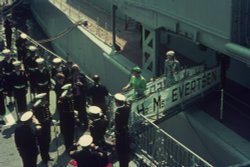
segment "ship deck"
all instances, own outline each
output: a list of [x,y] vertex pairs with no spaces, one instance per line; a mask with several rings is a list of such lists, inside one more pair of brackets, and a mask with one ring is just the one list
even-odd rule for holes
[[[229,81],[227,83],[225,99],[224,114],[223,120],[219,120],[220,106],[220,96],[219,91],[213,93],[203,98],[198,104],[194,104],[194,106],[201,110],[206,112],[216,120],[222,123],[223,125],[232,130],[248,141],[250,141],[250,134],[248,129],[250,128],[250,118],[248,102],[250,93],[248,89],[241,87],[237,84],[233,82]],[[136,24],[132,23],[129,25],[127,30],[125,30],[125,21],[121,19],[117,19],[117,42],[122,50],[120,51],[123,55],[136,64],[142,66],[142,51],[140,47],[140,34],[136,28]],[[3,127],[1,132],[0,143],[1,150],[10,150],[6,152],[0,151],[0,159],[1,165],[5,166],[20,167],[21,161],[17,152],[14,144],[13,135],[15,127],[16,115],[15,110],[13,106],[8,106],[6,120],[8,124]],[[68,4],[76,7],[81,6],[80,9],[91,18],[95,20],[98,16],[101,21],[107,21],[109,26],[111,23],[111,14],[103,11],[102,9],[95,6],[90,1],[86,0],[75,0],[73,1],[68,1]],[[54,164],[50,164],[50,166],[66,166],[70,159],[64,152],[61,136],[60,135],[59,144],[59,157]],[[51,153],[52,157],[57,157],[56,141],[55,134],[55,127],[52,127],[52,136]],[[51,109],[52,113],[55,113],[55,108],[54,93],[55,92],[51,91]],[[193,64],[193,62],[180,55],[181,62],[191,65]],[[96,32],[94,24],[92,28],[92,32]],[[39,166],[44,166],[39,158]],[[78,130],[80,136],[80,132],[81,134],[81,129]],[[117,163],[113,166],[118,166]],[[29,99],[29,96],[26,97]],[[132,161],[133,165],[135,165]]]

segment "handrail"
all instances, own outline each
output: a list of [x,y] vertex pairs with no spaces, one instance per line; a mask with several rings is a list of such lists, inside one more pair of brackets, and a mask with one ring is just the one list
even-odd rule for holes
[[[136,118],[136,121],[130,124],[132,133],[137,133],[130,137],[134,138],[136,147],[137,147],[136,152],[139,152],[143,154],[146,154],[147,160],[151,161],[152,164],[157,164],[155,166],[159,167],[168,165],[179,166],[183,165],[184,166],[193,166],[200,165],[204,167],[212,167],[212,165],[204,159],[195,153],[180,142],[169,134],[163,130],[149,119],[143,115],[135,112],[134,114]],[[146,139],[149,141],[144,142],[145,137],[142,141],[143,132],[147,135]],[[156,144],[160,144],[157,151]],[[153,139],[150,139],[150,134],[153,135]],[[138,124],[142,125],[144,126],[137,127]],[[147,149],[143,144],[144,143],[147,145]],[[150,126],[150,129],[144,129]],[[166,154],[161,155],[163,151]],[[144,130],[140,130],[141,127]],[[159,154],[161,156],[159,159]]]
[[139,115],[141,116],[146,120],[151,123],[154,127],[160,130],[163,134],[167,136],[175,142],[186,150],[191,153],[198,158],[206,163],[210,166],[212,167],[212,165],[211,165],[204,159],[195,153],[180,142],[176,139],[163,130],[158,126],[147,118],[141,114]]

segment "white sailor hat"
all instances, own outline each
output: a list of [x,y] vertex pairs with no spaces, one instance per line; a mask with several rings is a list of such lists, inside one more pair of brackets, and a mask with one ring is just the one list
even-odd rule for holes
[[120,93],[116,93],[114,96],[115,100],[120,101],[126,102],[124,101],[126,101],[126,97],[122,94]]
[[42,64],[44,62],[44,58],[37,58],[36,61],[38,64]]
[[37,47],[33,45],[31,45],[28,47],[28,51],[29,50],[33,52],[37,50]]
[[11,52],[9,49],[5,49],[1,52],[5,55],[9,55]]
[[39,95],[38,93],[35,97],[35,99],[40,99],[44,98],[47,94],[48,93],[40,93]]
[[71,89],[72,85],[73,84],[66,84],[61,87],[62,90],[66,90]]
[[77,64],[73,64],[72,67],[73,70],[80,70],[79,66]]
[[63,62],[62,61],[62,59],[57,57],[58,58],[55,58],[51,61],[56,64]]
[[21,33],[20,36],[22,39],[27,39],[27,34],[23,33]]
[[21,122],[25,122],[31,119],[33,115],[33,112],[32,111],[28,111],[26,112],[21,116],[20,120]]
[[69,91],[68,90],[64,90],[61,95],[60,98],[64,98],[68,93]]
[[83,147],[86,147],[90,145],[90,143],[91,145],[93,141],[93,137],[90,135],[84,134],[86,135],[81,136],[78,142],[79,145]]
[[40,99],[36,101],[33,105],[33,107],[36,107],[41,104],[42,100]]
[[17,60],[13,62],[13,65],[16,66],[16,67],[21,65],[21,62]]
[[100,107],[96,106],[90,106],[88,110],[90,114],[96,115],[100,115],[102,111]]
[[50,81],[52,85],[56,85],[56,83],[54,79],[52,78],[51,77]]
[[166,56],[172,56],[170,57],[175,56],[175,52],[173,50],[169,50],[171,51],[166,52]]

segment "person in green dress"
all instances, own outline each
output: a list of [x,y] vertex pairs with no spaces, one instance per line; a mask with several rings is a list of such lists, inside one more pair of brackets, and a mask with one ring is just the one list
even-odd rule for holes
[[132,69],[132,77],[130,79],[129,83],[124,87],[123,88],[124,91],[126,91],[130,88],[134,89],[134,93],[133,97],[136,98],[140,98],[144,96],[145,96],[146,85],[146,81],[144,77],[141,75],[141,71],[140,67],[137,66]]

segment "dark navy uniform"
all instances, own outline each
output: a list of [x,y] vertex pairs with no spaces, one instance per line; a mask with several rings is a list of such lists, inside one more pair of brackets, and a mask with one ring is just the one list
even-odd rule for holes
[[78,111],[79,115],[79,121],[84,124],[84,127],[87,127],[88,125],[88,121],[86,109],[86,96],[88,87],[85,75],[79,72],[79,66],[78,69],[75,69],[73,68],[74,73],[73,74],[72,82],[73,88],[72,92],[73,92],[74,105],[74,109]]
[[56,96],[56,100],[57,102],[62,93],[63,92],[62,87],[65,83],[65,77],[63,73],[58,73],[56,76],[54,89]]
[[47,163],[50,159],[49,152],[49,147],[51,139],[51,127],[50,129],[51,121],[51,114],[49,109],[49,105],[47,101],[45,100],[39,100],[33,105],[33,109],[32,109],[35,116],[38,120],[41,126],[41,129],[39,130],[38,137],[38,142],[40,149],[40,151],[43,162]]
[[4,22],[4,30],[6,38],[6,48],[11,49],[12,39],[12,24],[9,18],[6,18]]
[[36,89],[36,80],[35,82],[36,78],[35,73],[37,69],[37,64],[36,59],[38,58],[35,54],[35,53],[37,49],[36,47],[31,45],[31,46],[28,47],[29,52],[28,53],[26,59],[25,57],[23,62],[25,70],[27,73],[28,77],[30,86],[30,90],[31,94],[35,95],[34,94]]
[[26,58],[27,54],[27,50],[26,46],[27,38],[26,40],[27,35],[25,34],[20,34],[20,36],[18,37],[16,41],[17,55],[19,61],[24,61]]
[[17,107],[17,111],[20,113],[25,112],[27,109],[27,102],[26,97],[28,86],[28,80],[26,74],[23,70],[21,70],[12,73],[12,76],[14,95]]
[[50,74],[49,70],[45,67],[43,63],[44,61],[44,59],[42,58],[38,58],[39,59],[36,59],[37,64],[38,62],[38,68],[35,72],[36,89],[36,93],[46,93],[47,95],[47,99],[49,102],[49,95],[51,80]]
[[96,83],[90,87],[88,91],[88,96],[90,96],[92,101],[92,105],[100,107],[105,115],[106,115],[106,102],[105,97],[108,96],[108,92],[109,93],[106,87],[105,86],[98,83]]
[[36,130],[34,126],[32,125],[31,120],[30,113],[33,113],[29,111],[22,115],[21,120],[20,118],[21,122],[16,128],[15,131],[15,136],[14,136],[17,149],[22,159],[23,163],[23,167],[36,167],[38,151],[36,134]]
[[93,143],[99,146],[104,146],[105,142],[104,136],[108,125],[108,121],[106,117],[102,112],[100,108],[96,106],[90,106],[88,111],[89,111],[90,124],[89,128],[91,135],[93,138]]
[[101,147],[96,147],[96,146],[92,144],[93,140],[92,136],[86,134],[79,138],[78,144],[83,148],[81,150],[71,151],[70,152],[70,156],[77,162],[78,166],[79,167],[105,167],[107,164],[108,160],[106,154],[103,150],[99,149]]
[[65,82],[67,83],[71,83],[72,81],[72,63],[73,62],[69,61],[65,63],[67,64],[66,65],[63,71],[65,71],[63,73],[65,76]]
[[[116,145],[116,149],[120,165],[120,167],[128,167],[129,159],[129,141],[128,122],[130,110],[130,106],[125,103],[127,102],[123,101],[117,101],[117,98],[116,100],[117,105],[118,103],[115,113],[115,129]],[[115,97],[116,99],[116,94]],[[119,95],[118,98],[119,100]]]
[[[63,134],[65,146],[66,146],[66,150],[68,150],[73,146],[74,136],[75,119],[74,114],[74,106],[72,98],[73,98],[71,93],[69,91],[69,95],[66,91],[66,95],[65,92],[63,92],[59,99],[57,109],[58,107],[59,112],[60,124],[61,133]],[[67,91],[69,90],[65,90]]]
[[59,73],[60,73],[64,74],[64,77],[65,75],[64,72],[65,74],[65,67],[62,63],[62,59],[60,58],[54,58],[53,61],[53,65],[51,71],[51,78],[55,79],[54,80],[56,79],[56,75]]
[[42,93],[44,92],[49,93],[50,87],[50,74],[48,69],[45,68],[41,70],[37,69],[35,74],[36,78],[36,85],[37,93]]
[[100,155],[96,152],[93,151],[88,148],[83,148],[82,150],[76,151],[72,154],[71,153],[71,157],[77,161],[78,167],[106,167],[104,166],[100,166]]
[[90,131],[92,136],[94,140],[93,143],[94,143],[98,145],[102,146],[106,143],[105,142],[104,136],[108,125],[108,121],[105,115],[101,115],[103,116],[99,116],[101,117],[93,120],[91,125],[90,127]]
[[[10,55],[6,55],[5,59],[1,62],[1,66],[3,73],[5,81],[4,88],[5,92],[6,92],[8,97],[11,97],[12,96],[12,92],[13,86],[12,79],[11,75],[14,70],[14,66],[13,63],[15,60],[15,59],[10,57]],[[9,52],[8,54],[10,54]]]
[[4,98],[4,84],[5,80],[4,82],[4,77],[2,73],[0,73],[0,116],[4,116],[6,113],[5,105]]

